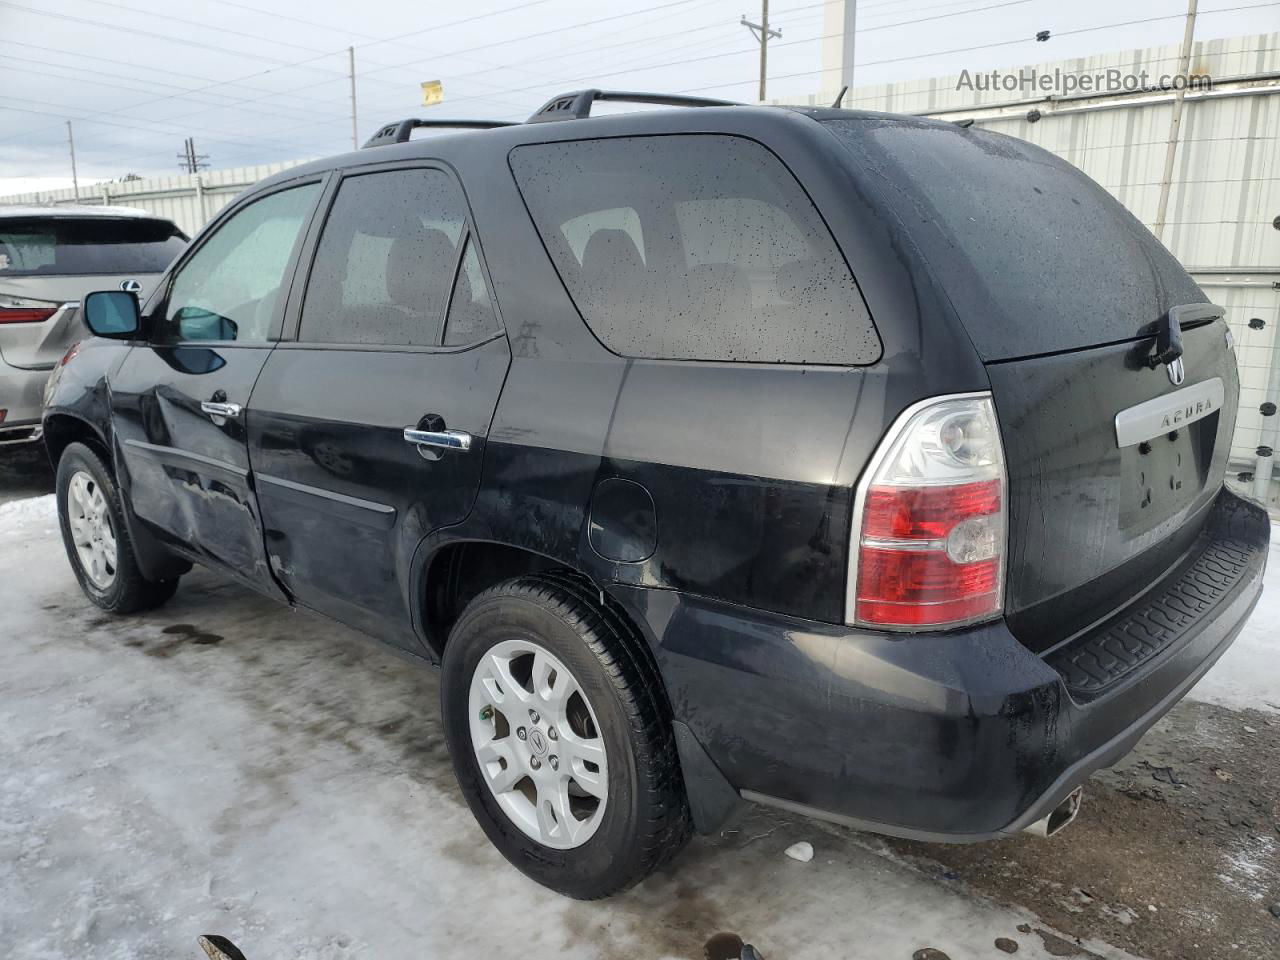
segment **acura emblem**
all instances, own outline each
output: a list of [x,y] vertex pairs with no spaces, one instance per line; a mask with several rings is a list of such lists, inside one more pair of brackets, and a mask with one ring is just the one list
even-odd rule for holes
[[142,286],[140,282],[135,279],[128,279],[120,282],[120,289],[125,292],[136,294],[142,293]]
[[1185,369],[1183,359],[1179,356],[1167,364],[1167,373],[1172,384],[1176,386],[1182,384],[1185,379]]

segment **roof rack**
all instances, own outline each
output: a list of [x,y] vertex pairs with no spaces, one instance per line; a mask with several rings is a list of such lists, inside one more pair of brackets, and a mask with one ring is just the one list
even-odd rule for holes
[[739,106],[743,104],[725,100],[669,94],[634,92],[606,91],[595,89],[586,89],[556,96],[546,103],[528,119],[529,123],[589,118],[592,105],[595,101],[608,101],[691,107],[728,106]]
[[485,129],[516,125],[508,121],[482,120],[466,120],[422,119],[410,118],[384,126],[364,144],[363,149],[390,144],[407,142],[413,130],[419,128]]

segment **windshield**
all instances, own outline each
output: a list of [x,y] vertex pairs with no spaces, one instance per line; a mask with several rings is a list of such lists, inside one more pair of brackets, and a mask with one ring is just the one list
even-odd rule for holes
[[826,126],[876,178],[948,295],[979,354],[988,361],[1070,350],[1149,335],[1171,306],[1206,301],[1203,293],[1168,250],[1108,192],[1071,164],[1028,142],[972,127],[964,129],[937,121],[879,117],[826,121]]
[[186,245],[186,237],[170,221],[138,218],[51,218],[0,219],[0,278],[23,276],[72,276],[102,274],[159,274]]

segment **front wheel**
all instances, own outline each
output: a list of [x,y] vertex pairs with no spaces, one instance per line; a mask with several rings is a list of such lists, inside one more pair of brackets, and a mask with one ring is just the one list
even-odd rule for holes
[[444,727],[457,778],[468,803],[492,843],[518,868],[547,887],[577,899],[598,899],[626,889],[653,871],[682,847],[689,835],[689,813],[672,737],[669,712],[653,662],[626,633],[624,623],[571,577],[551,574],[517,578],[483,592],[469,604],[452,631],[445,650],[441,682]]
[[65,449],[58,463],[56,494],[61,533],[70,563],[84,593],[91,602],[109,612],[125,614],[158,607],[172,597],[177,587],[177,579],[157,582],[145,580],[137,565],[114,478],[96,451],[84,444],[72,443]]

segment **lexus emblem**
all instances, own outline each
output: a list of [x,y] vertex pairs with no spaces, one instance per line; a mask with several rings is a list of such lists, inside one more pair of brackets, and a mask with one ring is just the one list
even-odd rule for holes
[[1167,373],[1172,384],[1176,386],[1181,385],[1185,379],[1185,369],[1183,359],[1179,357],[1171,361],[1167,366]]
[[142,286],[140,282],[135,279],[128,279],[121,282],[119,286],[122,291],[139,295],[142,291]]

